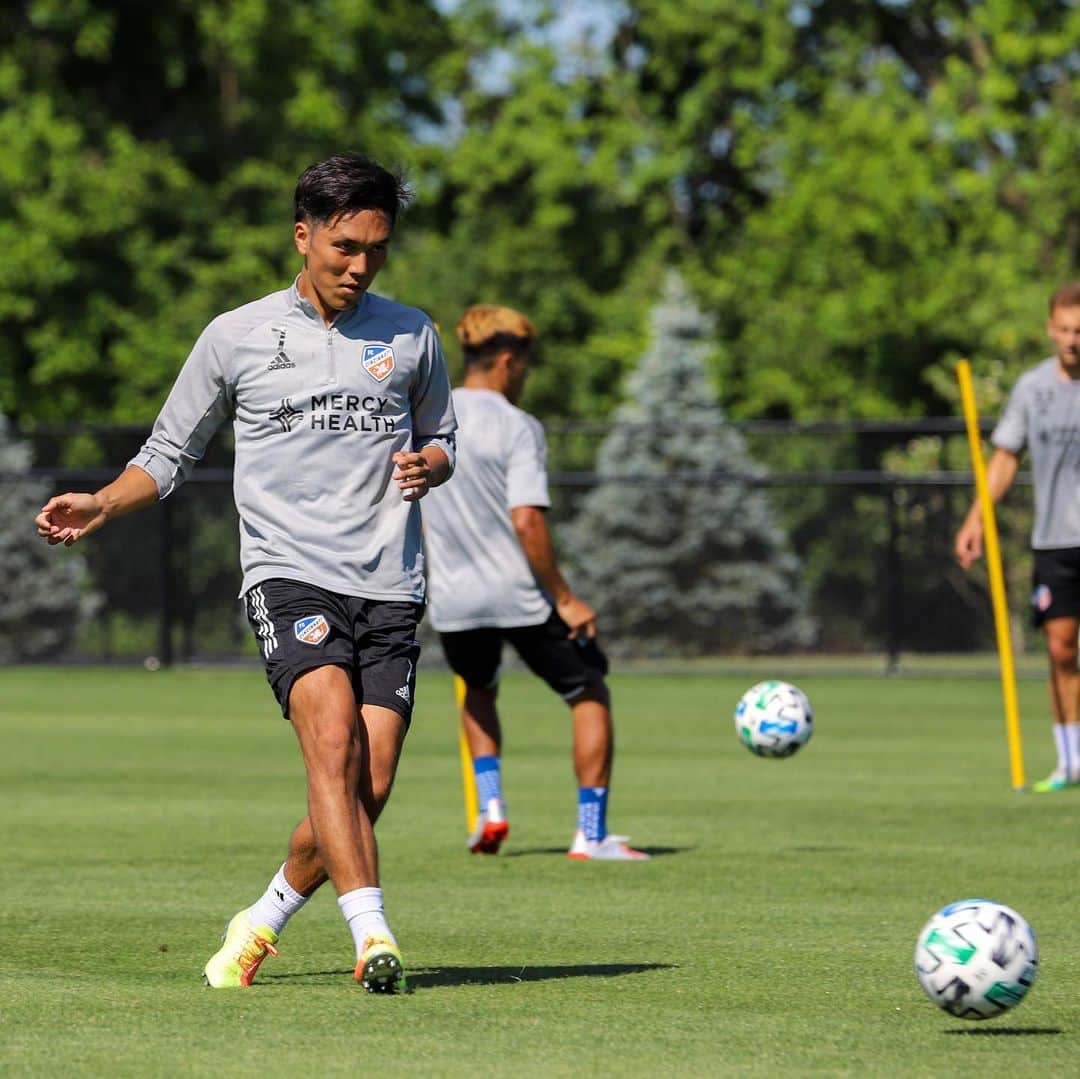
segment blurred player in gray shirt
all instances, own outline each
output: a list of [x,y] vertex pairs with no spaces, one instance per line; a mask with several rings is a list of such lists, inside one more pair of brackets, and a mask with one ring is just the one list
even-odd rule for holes
[[145,445],[118,479],[94,494],[66,494],[50,499],[37,519],[38,532],[52,544],[77,542],[112,519],[164,498],[185,480],[217,428],[231,418],[235,437],[234,494],[240,520],[242,593],[274,693],[298,737],[307,773],[308,814],[293,832],[286,861],[256,902],[230,919],[221,949],[205,964],[205,981],[214,988],[248,986],[288,920],[326,879],[331,879],[356,946],[355,979],[371,992],[397,992],[406,986],[401,955],[384,913],[373,827],[387,799],[412,713],[418,647],[415,630],[424,608],[425,584],[418,499],[448,478],[453,467],[455,423],[446,368],[437,332],[425,314],[367,292],[387,258],[394,226],[409,193],[396,176],[359,154],[341,154],[307,168],[295,188],[294,242],[304,264],[292,286],[221,315],[207,326],[180,372]]
[[577,828],[568,853],[575,860],[636,861],[649,857],[607,831],[606,814],[613,755],[613,726],[606,682],[607,662],[596,641],[596,617],[592,608],[572,592],[557,565],[545,513],[549,504],[544,431],[538,421],[516,406],[534,356],[536,333],[532,323],[516,310],[479,304],[467,309],[456,328],[466,362],[464,385],[454,390],[454,405],[460,425],[460,459],[454,482],[425,501],[424,520],[430,575],[430,614],[450,665],[466,686],[462,720],[471,752],[481,811],[468,845],[474,853],[496,854],[509,829],[501,781],[502,730],[496,706],[503,641],[508,641],[533,671],[569,704],[573,725],[573,757],[578,786]]
[[[1049,688],[1058,765],[1048,777],[1032,786],[1039,793],[1055,792],[1080,783],[1080,673],[1078,669],[1078,634],[1080,630],[1080,281],[1060,287],[1051,297],[1047,331],[1056,352],[1020,376],[991,438],[995,449],[988,466],[988,486],[993,502],[1002,498],[1016,477],[1024,448],[1030,455],[1034,494],[1032,618],[1045,635],[1049,660]],[[962,567],[966,569],[982,554],[983,526],[977,501],[972,506],[955,540],[955,552]]]

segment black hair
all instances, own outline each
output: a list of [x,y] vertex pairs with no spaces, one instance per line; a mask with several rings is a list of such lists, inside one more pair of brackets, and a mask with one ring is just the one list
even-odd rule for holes
[[294,194],[294,221],[306,220],[320,224],[365,210],[376,210],[385,213],[393,225],[398,215],[413,196],[402,176],[392,173],[374,161],[358,153],[345,152],[309,166],[299,177]]
[[496,356],[505,351],[511,351],[517,356],[526,356],[531,364],[535,364],[539,358],[535,340],[523,336],[502,332],[498,332],[487,338],[477,345],[463,345],[463,355],[467,367],[479,367],[486,370],[492,368]]

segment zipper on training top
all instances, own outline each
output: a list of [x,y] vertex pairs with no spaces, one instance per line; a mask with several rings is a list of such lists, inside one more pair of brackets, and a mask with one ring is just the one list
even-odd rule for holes
[[337,385],[336,369],[333,345],[334,330],[331,326],[327,331],[327,353],[329,368],[329,375],[327,385]]

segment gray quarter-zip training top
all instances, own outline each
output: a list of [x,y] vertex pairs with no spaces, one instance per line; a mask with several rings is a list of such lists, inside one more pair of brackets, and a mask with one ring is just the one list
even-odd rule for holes
[[283,578],[310,583],[347,595],[378,599],[423,601],[424,575],[419,504],[404,501],[392,479],[392,454],[435,444],[445,449],[453,468],[455,420],[447,371],[438,335],[425,313],[369,293],[328,325],[294,285],[216,317],[202,333],[178,376],[146,443],[130,463],[151,474],[163,499],[185,480],[220,424],[232,416],[235,435],[234,496],[240,520],[241,594],[265,579]]

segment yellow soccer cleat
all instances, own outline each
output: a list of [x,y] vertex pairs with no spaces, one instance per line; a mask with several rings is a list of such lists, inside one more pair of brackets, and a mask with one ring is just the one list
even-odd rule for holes
[[250,986],[262,962],[268,954],[276,957],[279,953],[275,947],[279,935],[266,926],[253,927],[246,909],[236,914],[230,921],[222,937],[223,945],[208,961],[204,970],[204,982],[208,987],[217,988],[242,987]]
[[1060,769],[1056,769],[1048,777],[1033,784],[1031,789],[1035,793],[1054,793],[1072,787],[1080,786],[1080,779],[1070,776]]
[[403,993],[408,991],[401,954],[395,942],[390,938],[383,936],[371,936],[365,939],[363,950],[355,968],[354,979],[370,993]]

